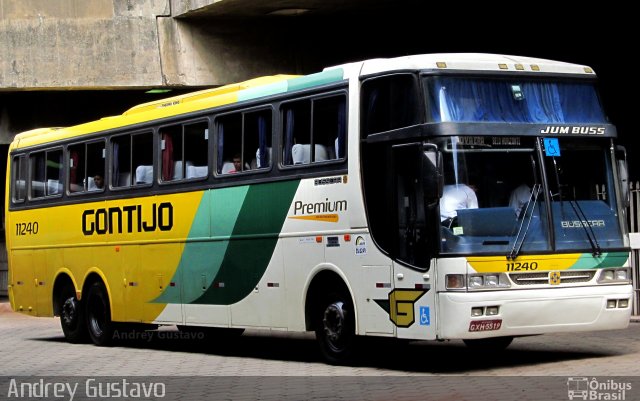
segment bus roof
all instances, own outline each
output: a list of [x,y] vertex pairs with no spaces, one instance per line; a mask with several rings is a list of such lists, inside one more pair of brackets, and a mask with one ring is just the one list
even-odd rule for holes
[[41,128],[21,133],[16,135],[9,150],[33,146],[58,140],[62,140],[133,125],[164,118],[225,105],[270,95],[312,87],[343,80],[343,70],[338,68],[304,76],[288,75],[278,75],[261,77],[217,88],[199,91],[191,93],[142,104],[129,109],[121,115],[105,117],[98,120],[74,126],[62,128]]
[[198,91],[178,96],[163,99],[134,106],[120,115],[106,117],[93,121],[70,127],[40,128],[20,133],[15,136],[11,149],[26,147],[98,132],[150,121],[160,118],[172,116],[246,100],[252,96],[259,97],[259,93],[270,91],[275,92],[288,90],[288,81],[295,80],[296,75],[276,75],[257,78],[216,88]]
[[198,91],[141,104],[133,107],[123,113],[123,115],[131,115],[135,113],[150,111],[155,109],[169,107],[188,102],[205,99],[225,94],[237,92],[241,90],[259,86],[266,85],[283,80],[288,79],[295,78],[295,75],[278,75],[272,76],[259,77],[249,80],[243,82],[230,84],[216,88],[209,89]]
[[359,70],[359,75],[364,76],[391,70],[423,70],[428,69],[441,70],[490,71],[502,72],[509,71],[523,73],[544,73],[577,74],[594,76],[595,74],[592,68],[582,65],[537,58],[519,56],[476,53],[449,53],[447,54],[432,54],[416,55],[385,59],[373,59],[362,62],[362,66]]
[[469,53],[415,55],[385,59],[374,59],[325,68],[322,72],[304,76],[288,75],[278,75],[261,77],[212,89],[208,89],[141,104],[133,107],[119,115],[65,128],[40,128],[17,134],[11,146],[11,150],[123,127],[187,113],[280,93],[317,86],[350,78],[369,75],[391,70],[456,70],[479,71],[513,71],[535,73],[550,73],[595,75],[592,69],[587,66],[536,58],[504,55]]

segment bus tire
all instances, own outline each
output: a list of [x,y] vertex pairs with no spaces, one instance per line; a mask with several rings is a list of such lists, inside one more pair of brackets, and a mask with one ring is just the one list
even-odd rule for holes
[[84,304],[76,298],[73,287],[66,285],[61,293],[60,300],[61,309],[60,310],[60,321],[62,330],[67,341],[71,343],[79,343],[84,342],[87,338],[87,327],[85,323],[84,312]]
[[113,341],[113,335],[114,325],[111,319],[110,307],[108,295],[104,285],[101,281],[97,281],[91,284],[87,292],[86,303],[86,325],[91,339],[95,345],[102,346],[107,346]]
[[504,337],[498,337],[479,339],[468,339],[462,340],[469,349],[488,351],[500,351],[506,349],[510,345],[514,337],[506,336]]
[[342,292],[337,292],[328,294],[320,299],[317,305],[315,316],[315,328],[316,338],[319,343],[323,357],[331,364],[343,364],[349,361],[354,353],[355,342],[356,338],[355,333],[355,314],[353,305],[350,296]]

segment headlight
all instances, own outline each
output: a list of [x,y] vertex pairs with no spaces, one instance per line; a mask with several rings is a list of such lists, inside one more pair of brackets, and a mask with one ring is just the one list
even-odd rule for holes
[[483,276],[469,276],[469,279],[468,286],[470,289],[475,288],[479,288],[483,286],[484,284],[484,280]]
[[509,279],[505,273],[483,273],[479,274],[472,274],[468,275],[460,274],[447,274],[445,278],[445,285],[447,290],[462,290],[475,291],[510,288],[511,287]]
[[603,270],[600,276],[600,281],[612,281],[614,278],[614,271],[610,270]]
[[486,275],[485,278],[485,285],[488,287],[495,287],[499,286],[499,276],[495,275]]
[[487,273],[485,274],[473,274],[468,276],[468,290],[486,290],[495,289],[510,288],[510,283],[508,278],[506,274],[502,273]]
[[626,269],[622,270],[616,270],[614,275],[614,279],[617,280],[628,280],[628,273]]
[[602,269],[598,278],[598,282],[603,284],[614,283],[629,283],[630,281],[629,276],[629,272],[628,268],[620,268],[616,269]]

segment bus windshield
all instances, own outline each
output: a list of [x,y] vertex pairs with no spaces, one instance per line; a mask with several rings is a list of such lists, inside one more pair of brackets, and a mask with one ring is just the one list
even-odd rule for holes
[[521,77],[508,79],[472,78],[448,76],[427,77],[426,87],[429,92],[430,117],[432,122],[506,122],[539,123],[607,123],[594,83],[563,82],[526,79]]
[[[582,141],[565,139],[560,141],[556,156],[544,156],[544,163],[551,199],[550,203],[553,216],[553,228],[556,240],[556,250],[581,250],[585,248],[585,242],[589,242],[592,249],[596,252],[600,249],[620,248],[624,246],[616,205],[616,196],[612,170],[611,154],[604,142]],[[545,148],[545,155],[549,154]]]
[[606,141],[584,141],[567,138],[558,139],[554,153],[545,152],[545,140],[532,137],[493,137],[475,136],[442,138],[436,141],[443,154],[445,184],[440,204],[441,240],[440,253],[467,254],[503,254],[512,258],[522,253],[531,253],[554,250],[581,251],[597,254],[607,249],[619,249],[624,246],[616,206],[611,160]]

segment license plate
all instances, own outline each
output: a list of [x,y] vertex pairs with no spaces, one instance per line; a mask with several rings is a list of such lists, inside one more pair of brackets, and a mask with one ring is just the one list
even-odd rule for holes
[[494,320],[490,320],[474,321],[470,322],[469,330],[470,332],[487,331],[492,331],[501,329],[502,319],[496,319]]

